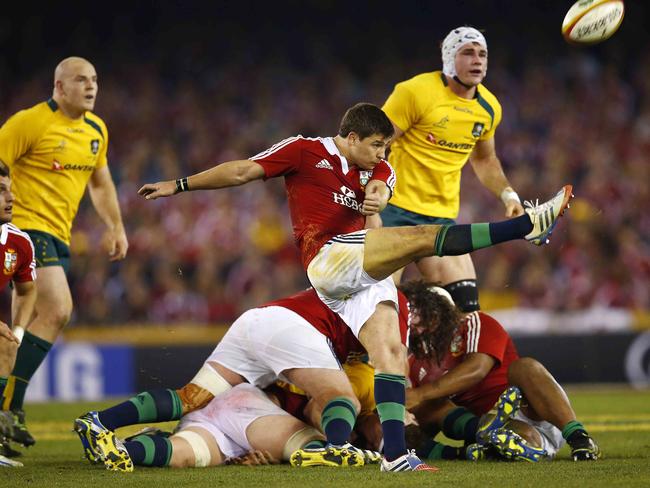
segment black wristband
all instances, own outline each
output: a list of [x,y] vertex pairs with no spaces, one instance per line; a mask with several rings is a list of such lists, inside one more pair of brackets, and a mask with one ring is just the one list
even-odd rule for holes
[[176,193],[181,192],[188,191],[189,189],[188,182],[188,178],[186,177],[182,177],[184,178],[180,178],[175,181],[176,185]]

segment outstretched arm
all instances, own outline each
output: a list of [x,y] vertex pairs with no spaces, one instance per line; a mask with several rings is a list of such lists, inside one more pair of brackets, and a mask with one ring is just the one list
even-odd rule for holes
[[143,185],[137,192],[149,200],[173,195],[182,191],[216,189],[242,185],[251,181],[263,178],[265,174],[263,167],[255,161],[249,160],[236,160],[223,163],[197,174],[184,178]]
[[469,353],[463,362],[436,380],[428,384],[415,388],[407,389],[406,394],[406,409],[412,408],[427,400],[450,397],[449,396],[463,392],[474,386],[484,379],[497,362],[492,356],[484,353]]
[[501,163],[496,154],[494,138],[486,140],[479,140],[476,145],[470,159],[473,169],[481,183],[496,196],[502,200],[506,209],[505,217],[514,217],[523,215],[524,211],[519,198],[505,175]]

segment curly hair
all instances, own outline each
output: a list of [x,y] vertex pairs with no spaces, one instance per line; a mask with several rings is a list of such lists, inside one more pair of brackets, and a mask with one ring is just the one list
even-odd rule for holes
[[410,316],[417,316],[419,321],[411,326],[409,346],[410,351],[419,359],[434,358],[439,365],[449,348],[455,329],[461,322],[462,314],[447,298],[430,290],[431,287],[440,285],[419,280],[406,282],[398,287],[405,295],[410,305]]

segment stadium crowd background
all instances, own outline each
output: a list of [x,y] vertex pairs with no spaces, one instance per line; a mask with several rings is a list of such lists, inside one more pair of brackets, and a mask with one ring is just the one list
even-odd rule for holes
[[[249,1],[210,6],[191,2],[137,2],[133,7],[112,7],[111,15],[80,13],[84,4],[73,1],[64,13],[44,3],[44,10],[0,18],[0,44],[8,55],[0,58],[0,119],[50,96],[53,66],[66,55],[85,55],[95,64],[101,81],[96,111],[107,123],[110,136],[109,163],[117,185],[130,244],[127,260],[110,265],[101,246],[102,224],[86,200],[73,227],[71,286],[76,305],[74,323],[175,322],[226,323],[248,308],[301,289],[308,284],[294,248],[281,179],[217,192],[193,193],[149,203],[135,194],[141,184],[198,172],[216,162],[248,157],[291,135],[333,135],[344,109],[360,100],[382,104],[396,83],[417,73],[441,68],[438,44],[451,27],[467,23],[486,30],[490,60],[486,84],[503,105],[504,118],[497,132],[497,149],[509,178],[522,197],[546,199],[565,183],[572,182],[577,196],[567,222],[562,222],[546,249],[515,243],[474,254],[484,308],[520,306],[572,311],[598,306],[650,311],[650,37],[645,32],[650,8],[641,2],[627,2],[628,11],[620,32],[603,45],[589,49],[566,46],[558,30],[570,2],[551,1],[537,7],[498,0],[493,2],[460,1],[442,11],[434,2],[408,2],[397,11],[382,2],[281,2],[268,5]],[[479,184],[469,167],[464,171],[459,223],[503,218],[502,205]]]

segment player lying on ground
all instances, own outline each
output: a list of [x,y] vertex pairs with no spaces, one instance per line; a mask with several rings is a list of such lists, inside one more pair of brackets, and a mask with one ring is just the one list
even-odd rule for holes
[[108,437],[101,438],[96,445],[96,455],[106,457],[119,471],[132,471],[134,466],[168,466],[176,468],[218,466],[256,451],[264,453],[255,463],[275,463],[288,460],[292,452],[303,447],[323,447],[325,437],[318,431],[288,413],[271,401],[264,392],[249,384],[240,384],[210,401],[205,407],[183,416],[173,434],[156,430],[144,431],[123,441],[123,445],[130,455],[128,459],[115,455]]
[[[417,446],[418,455],[428,458],[462,458],[466,454],[463,450],[442,446],[432,440],[439,429],[450,438],[478,444],[471,446],[467,454],[472,459],[482,458],[487,451],[486,444],[491,444],[506,458],[533,461],[553,457],[566,441],[571,447],[573,460],[595,460],[599,454],[599,449],[575,415],[567,395],[544,366],[533,358],[520,358],[508,333],[494,318],[483,312],[473,312],[467,316],[456,330],[445,354],[439,363],[436,358],[409,358],[412,388],[407,390],[406,405],[416,416],[420,426],[429,433],[428,439]],[[417,333],[413,331],[411,341],[417,341]],[[495,413],[485,415],[495,405]]]
[[[408,264],[427,256],[459,255],[514,239],[525,239],[537,244],[543,244],[572,197],[572,186],[566,185],[551,200],[541,205],[529,204],[524,215],[501,223],[461,225],[425,225],[364,230],[366,216],[375,216],[385,208],[394,188],[396,174],[384,159],[386,148],[394,134],[394,128],[385,113],[372,104],[360,103],[349,109],[342,118],[338,136],[321,138],[292,137],[249,159],[226,162],[198,174],[174,180],[144,185],[138,192],[149,200],[191,190],[216,189],[241,185],[255,180],[284,176],[294,233],[308,277],[322,301],[342,318],[366,349],[376,370],[375,392],[378,411],[383,426],[385,459],[381,466],[382,471],[406,471],[427,469],[426,465],[406,450],[404,432],[404,356],[398,332],[397,291],[390,275]],[[231,385],[230,378],[221,378],[220,384]]]

